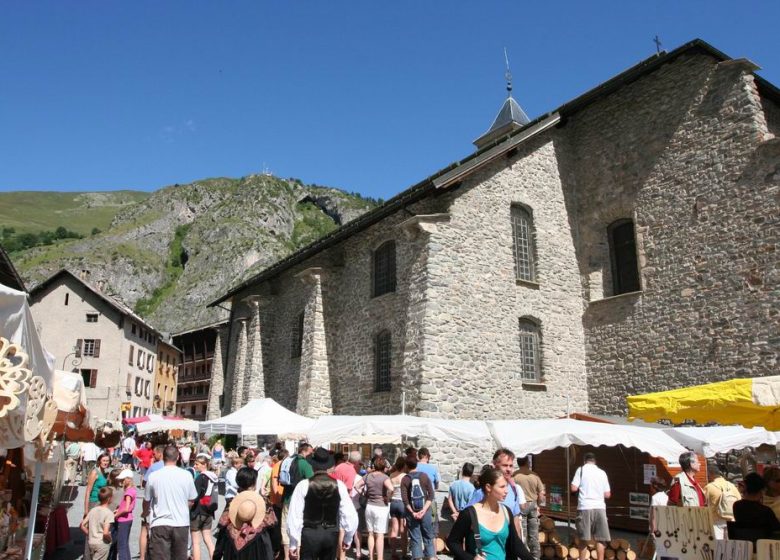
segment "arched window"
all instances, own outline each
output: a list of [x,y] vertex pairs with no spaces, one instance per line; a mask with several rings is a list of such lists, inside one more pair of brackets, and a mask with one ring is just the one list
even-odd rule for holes
[[613,295],[639,291],[640,289],[635,236],[633,221],[629,219],[623,219],[613,222],[608,228],[608,234],[612,275]]
[[540,339],[540,332],[539,325],[530,319],[524,318],[519,319],[519,338],[520,348],[521,380],[525,382],[541,382],[541,362]]
[[536,282],[536,254],[534,240],[534,235],[533,218],[530,210],[523,206],[519,205],[511,205],[511,218],[513,237],[513,243],[516,279],[532,282]]
[[394,241],[388,241],[375,250],[373,254],[373,297],[381,296],[386,293],[395,292],[396,288],[396,246]]
[[391,387],[391,352],[392,348],[391,339],[391,334],[389,330],[383,330],[375,336],[375,391],[390,391]]

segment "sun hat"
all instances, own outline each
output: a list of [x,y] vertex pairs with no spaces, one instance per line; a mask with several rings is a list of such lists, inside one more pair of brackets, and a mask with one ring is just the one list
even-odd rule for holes
[[334,463],[334,456],[327,450],[321,447],[317,447],[309,459],[309,461],[314,471],[325,471],[332,467]]
[[253,528],[259,527],[265,515],[266,509],[265,501],[256,491],[242,491],[234,497],[229,506],[228,514],[230,521],[234,527],[239,528],[246,522],[250,524]]
[[128,478],[133,478],[134,475],[132,470],[128,469],[124,469],[116,476],[116,480],[122,480]]

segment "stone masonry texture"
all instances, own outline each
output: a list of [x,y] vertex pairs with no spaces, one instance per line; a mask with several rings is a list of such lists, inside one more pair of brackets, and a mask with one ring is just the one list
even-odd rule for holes
[[[465,177],[458,185],[433,193],[269,279],[246,288],[232,298],[233,317],[253,317],[246,297],[258,296],[263,366],[240,372],[247,350],[245,325],[232,321],[225,389],[245,377],[285,407],[309,414],[392,414],[405,413],[446,418],[556,417],[569,411],[626,414],[625,396],[742,376],[775,374],[780,356],[780,217],[780,139],[780,112],[775,100],[760,97],[750,64],[740,60],[722,62],[697,51],[680,56],[566,117],[558,126],[541,133]],[[615,296],[607,228],[621,218],[634,221],[641,290]],[[537,267],[535,283],[515,280],[510,208],[521,203],[532,214]],[[520,377],[518,321],[526,317],[540,326],[542,383],[522,384]],[[372,293],[372,251],[391,239],[396,243],[396,291],[375,298]],[[431,448],[447,480],[465,459],[486,462],[493,451],[418,442]],[[377,333],[391,332],[391,390],[376,392],[374,345]],[[304,314],[302,355],[292,351],[292,334]],[[237,398],[227,399],[226,413],[235,409]]]

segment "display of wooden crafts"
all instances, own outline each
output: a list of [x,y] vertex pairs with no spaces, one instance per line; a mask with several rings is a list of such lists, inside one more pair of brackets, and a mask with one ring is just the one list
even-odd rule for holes
[[17,409],[21,402],[19,397],[29,389],[31,380],[33,376],[31,371],[27,367],[30,358],[18,345],[11,343],[5,338],[0,337],[0,418],[4,417],[10,412]]

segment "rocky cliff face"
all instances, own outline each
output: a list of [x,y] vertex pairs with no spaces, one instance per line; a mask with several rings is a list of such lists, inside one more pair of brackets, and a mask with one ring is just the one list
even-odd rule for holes
[[206,304],[224,293],[234,284],[372,208],[373,202],[335,189],[305,185],[296,180],[285,180],[265,175],[254,175],[239,179],[218,178],[163,188],[143,201],[121,209],[106,232],[88,238],[29,250],[15,257],[15,262],[30,288],[61,268],[77,272],[88,270],[91,282],[132,307],[161,331],[175,332],[226,318],[227,312],[220,308],[206,308]]

